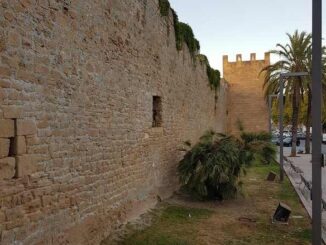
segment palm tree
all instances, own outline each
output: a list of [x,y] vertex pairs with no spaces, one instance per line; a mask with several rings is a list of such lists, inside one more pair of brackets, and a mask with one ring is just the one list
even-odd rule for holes
[[[270,53],[279,55],[281,59],[274,64],[264,67],[261,72],[265,75],[264,80],[264,89],[266,101],[268,100],[269,94],[276,94],[280,93],[280,74],[290,72],[309,72],[307,65],[307,61],[311,48],[311,35],[304,32],[299,33],[297,29],[292,35],[287,33],[290,42],[284,45],[280,44],[276,44],[278,49],[270,51],[272,52]],[[284,81],[285,97],[292,100],[292,143],[291,156],[296,156],[296,147],[298,123],[300,106],[302,101],[303,95],[306,90],[307,84],[309,84],[308,79],[304,77],[290,77]]]

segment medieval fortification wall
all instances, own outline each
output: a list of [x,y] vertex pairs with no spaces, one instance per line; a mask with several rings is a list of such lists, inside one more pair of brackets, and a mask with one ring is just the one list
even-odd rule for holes
[[115,225],[137,215],[156,203],[158,194],[161,198],[168,197],[178,186],[176,167],[182,155],[178,149],[186,139],[196,142],[206,129],[213,129],[223,132],[226,127],[226,109],[225,84],[220,89],[217,110],[214,112],[214,92],[209,88],[205,65],[194,64],[187,48],[180,52],[176,50],[174,31],[171,21],[172,17],[160,17],[157,0],[96,0],[92,1],[76,0],[1,0],[0,5],[0,228],[0,244],[97,244],[114,229]]

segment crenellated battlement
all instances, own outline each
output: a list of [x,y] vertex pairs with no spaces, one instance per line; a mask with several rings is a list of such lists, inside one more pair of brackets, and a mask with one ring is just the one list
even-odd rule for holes
[[263,62],[267,64],[271,63],[270,62],[270,54],[269,52],[265,52],[264,56],[264,60],[257,60],[256,57],[256,53],[251,53],[250,56],[250,60],[245,60],[245,62],[242,58],[242,54],[237,54],[236,57],[236,61],[232,62],[229,62],[229,56],[227,55],[223,55],[223,63],[224,65],[231,64],[251,63],[253,62],[255,63],[259,62],[259,63]]

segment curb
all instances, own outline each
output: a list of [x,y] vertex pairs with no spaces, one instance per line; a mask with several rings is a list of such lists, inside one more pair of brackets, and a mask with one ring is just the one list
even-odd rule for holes
[[[295,179],[291,174],[290,172],[291,170],[289,167],[285,166],[284,167],[284,171],[290,181],[291,184],[299,197],[301,203],[305,209],[311,220],[312,218],[312,213],[311,202],[309,202],[303,194],[300,187],[300,184],[297,183]],[[323,244],[326,244],[326,232],[324,227],[322,224],[322,238]],[[302,177],[298,174],[297,174],[298,176],[296,177],[300,178]],[[310,197],[310,194],[309,195]]]

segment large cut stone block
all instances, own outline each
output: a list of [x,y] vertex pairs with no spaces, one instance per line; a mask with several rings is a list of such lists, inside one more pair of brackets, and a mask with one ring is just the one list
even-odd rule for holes
[[15,155],[21,155],[26,154],[27,151],[26,146],[26,141],[25,136],[17,136],[15,139]]
[[37,169],[36,164],[33,157],[29,155],[24,155],[22,156],[18,156],[16,157],[17,165],[17,177],[21,177],[29,175],[35,172],[36,172]]
[[0,138],[5,138],[14,137],[14,120],[6,119],[4,120],[0,120]]
[[6,179],[10,179],[14,177],[15,175],[15,158],[11,157],[7,157],[7,158],[0,159],[0,180]]
[[17,135],[20,136],[27,135],[31,135],[36,134],[37,130],[36,126],[35,121],[31,120],[21,119],[17,119]]
[[22,109],[21,107],[13,106],[4,106],[3,109],[4,118],[8,119],[21,118],[22,116]]
[[0,138],[0,158],[4,158],[9,156],[10,140],[11,139],[5,138]]

